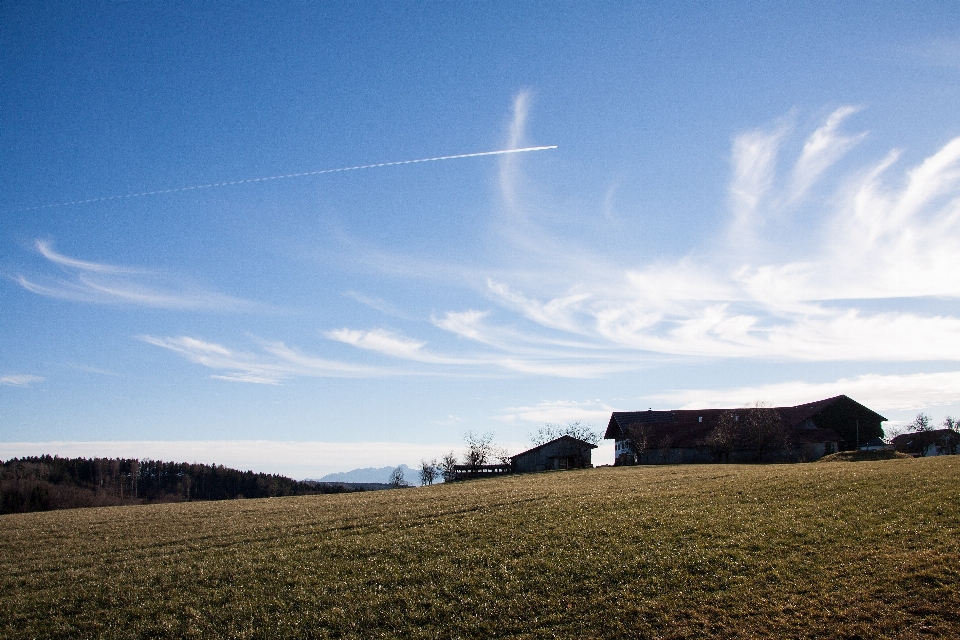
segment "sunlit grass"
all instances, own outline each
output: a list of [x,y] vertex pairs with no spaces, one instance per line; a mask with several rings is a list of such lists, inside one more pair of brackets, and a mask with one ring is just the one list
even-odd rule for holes
[[0,633],[12,637],[472,637],[920,637],[960,637],[960,457],[855,463],[757,466],[723,465],[614,468],[537,474],[389,492],[91,509],[1,516],[0,530]]

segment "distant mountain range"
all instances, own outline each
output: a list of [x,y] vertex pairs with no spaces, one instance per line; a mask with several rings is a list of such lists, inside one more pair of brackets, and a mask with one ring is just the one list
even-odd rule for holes
[[[340,472],[328,474],[315,480],[319,482],[373,483],[389,483],[392,474],[397,467],[388,466],[380,468],[366,468],[356,469],[345,472]],[[403,472],[405,481],[411,484],[419,484],[419,480],[418,471],[411,468],[404,464],[398,465]]]

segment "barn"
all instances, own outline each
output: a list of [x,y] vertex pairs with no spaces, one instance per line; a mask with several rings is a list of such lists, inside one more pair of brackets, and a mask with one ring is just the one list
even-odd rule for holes
[[592,468],[591,454],[596,445],[567,435],[560,437],[513,456],[511,460],[513,473],[522,473],[561,469]]
[[892,445],[897,451],[920,457],[943,455],[954,455],[960,453],[960,433],[949,429],[933,430],[902,434],[893,438]]
[[790,407],[768,407],[658,411],[613,412],[604,439],[614,439],[617,464],[657,464],[772,461],[812,461],[838,450],[854,450],[861,444],[883,435],[882,422],[887,419],[846,396],[842,395],[818,401]]

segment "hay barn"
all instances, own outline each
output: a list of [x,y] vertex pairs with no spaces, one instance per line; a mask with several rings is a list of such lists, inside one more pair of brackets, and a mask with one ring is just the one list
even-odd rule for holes
[[615,440],[616,464],[674,464],[678,463],[812,461],[839,450],[854,450],[861,444],[883,436],[882,423],[886,418],[846,396],[842,395],[810,403],[789,407],[774,407],[657,411],[613,412],[603,438]]
[[592,468],[591,453],[597,446],[571,436],[565,435],[516,455],[512,456],[512,467],[514,473],[522,473],[561,469]]

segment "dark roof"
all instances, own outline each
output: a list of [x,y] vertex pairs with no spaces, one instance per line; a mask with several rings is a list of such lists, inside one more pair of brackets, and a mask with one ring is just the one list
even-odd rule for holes
[[598,446],[568,435],[564,435],[552,440],[544,443],[512,456],[512,459],[516,459],[558,442],[563,441],[569,441],[570,443],[587,447],[591,449],[596,448]]
[[917,432],[898,435],[891,440],[891,442],[897,451],[909,453],[920,453],[924,450],[931,444],[945,444],[960,441],[960,434],[950,429],[940,429],[934,430]]
[[[669,424],[674,426],[670,430],[673,439],[686,441],[695,433],[703,436],[711,432],[720,420],[720,416],[729,412],[746,411],[745,407],[734,409],[680,409],[673,411],[616,411],[611,415],[604,438],[609,439],[621,439],[630,436],[633,427],[658,424]],[[768,411],[776,411],[786,426],[803,431],[814,431],[809,429],[797,429],[805,422],[829,407],[841,403],[854,405],[857,409],[868,413],[881,422],[887,419],[848,396],[841,395],[791,407],[770,407]],[[810,442],[809,437],[816,435],[808,433],[808,438],[799,441]],[[812,440],[816,442],[829,442],[829,440]],[[833,431],[829,429],[818,429],[817,431]],[[816,434],[822,437],[828,434]]]
[[777,408],[785,422],[791,426],[799,425],[806,420],[811,418],[833,405],[840,403],[852,404],[859,410],[871,414],[876,419],[881,422],[886,421],[886,418],[852,399],[845,395],[841,395],[809,403],[799,405],[792,407],[783,407]]

